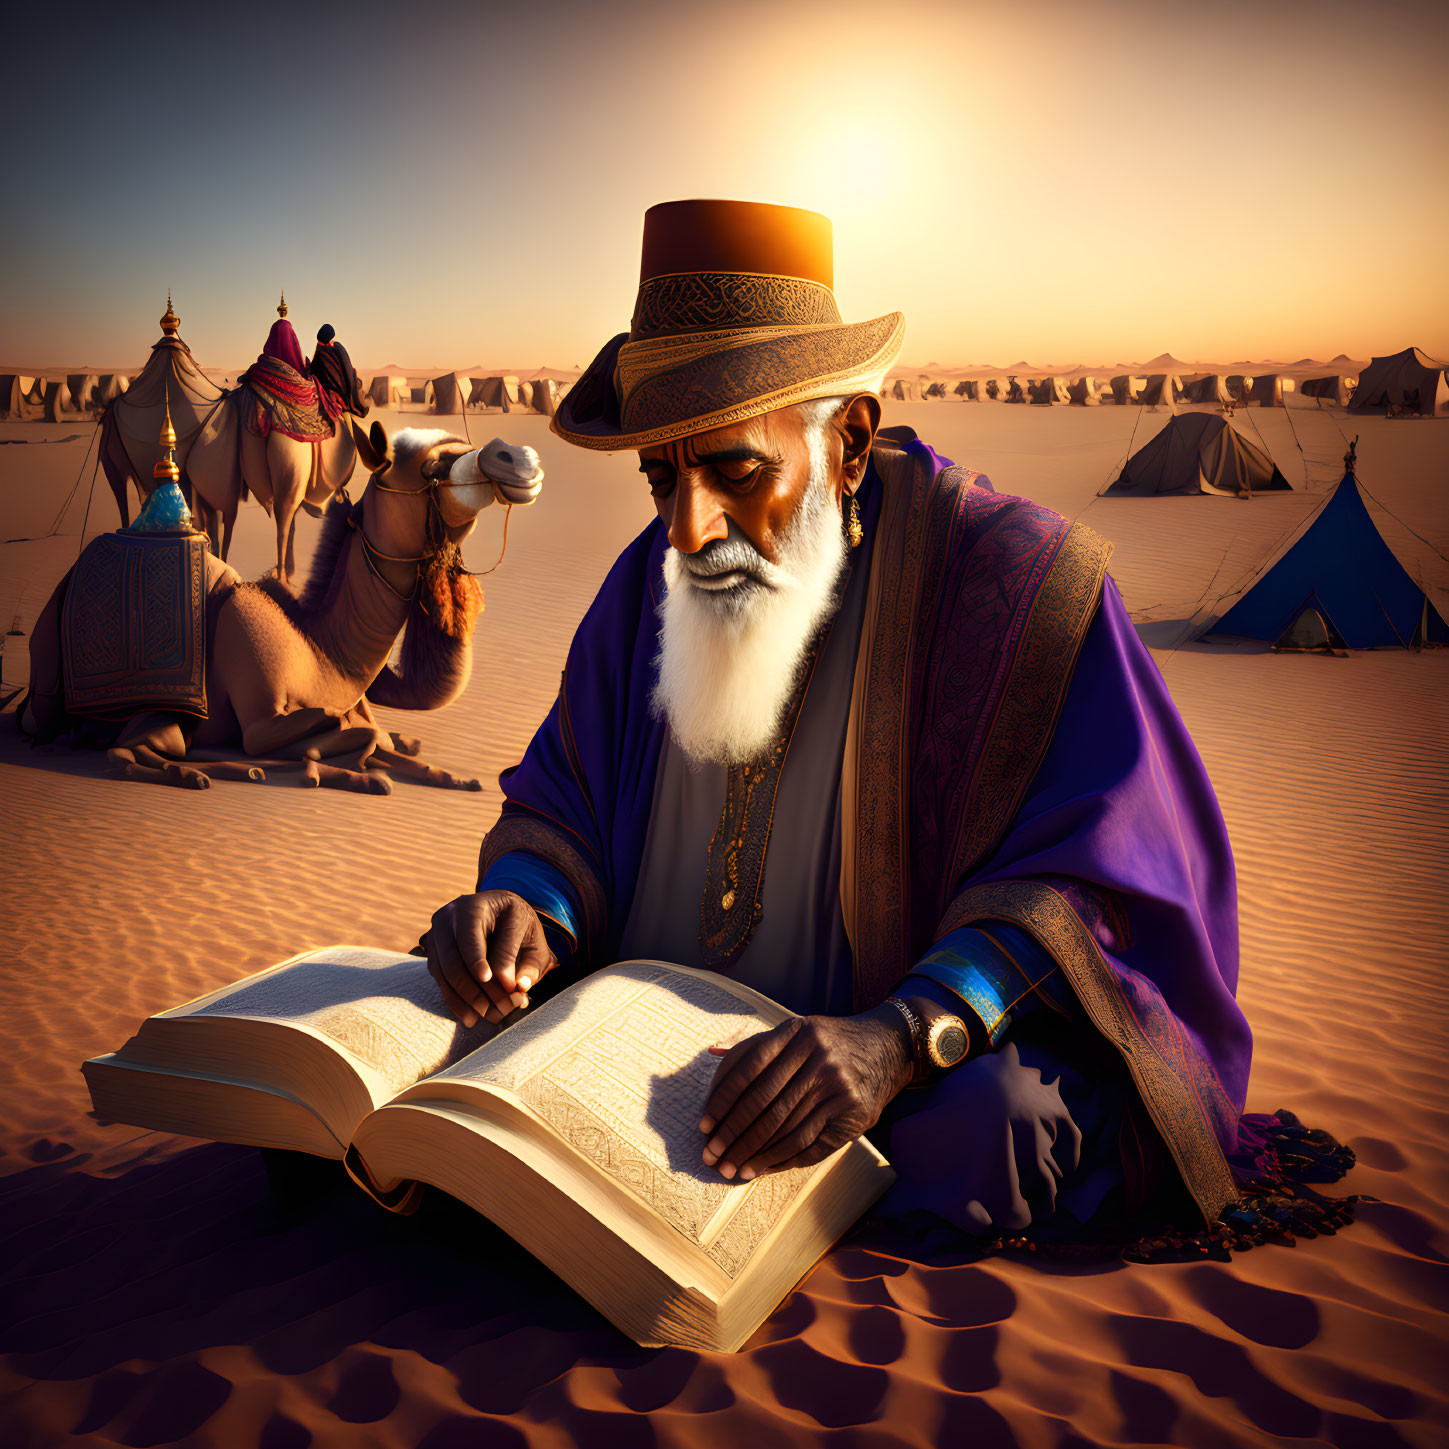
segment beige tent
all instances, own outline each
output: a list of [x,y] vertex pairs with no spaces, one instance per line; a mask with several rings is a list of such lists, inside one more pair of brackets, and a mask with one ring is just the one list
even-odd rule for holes
[[531,404],[533,411],[552,417],[555,413],[559,395],[557,382],[549,378],[541,377],[533,380],[529,385],[531,392]]
[[1319,406],[1326,403],[1338,406],[1347,406],[1357,379],[1337,374],[1328,376],[1306,379],[1301,384],[1299,390],[1303,396],[1314,398]]
[[957,383],[954,390],[955,394],[963,400],[980,401],[985,398],[985,383],[979,380],[967,379]]
[[95,397],[98,381],[97,375],[85,373],[67,374],[66,381],[71,393],[73,401],[77,410],[83,412],[96,410],[98,406]]
[[1127,460],[1118,479],[1106,490],[1106,495],[1233,494],[1250,497],[1256,491],[1287,490],[1290,486],[1270,456],[1235,430],[1221,414],[1189,413],[1171,418],[1165,427]]
[[33,378],[16,374],[0,374],[0,418],[10,422],[38,417],[40,411],[30,397],[34,384]]
[[1397,354],[1373,358],[1363,374],[1348,406],[1350,412],[1389,411],[1431,416],[1449,416],[1449,383],[1444,364],[1433,359],[1413,346]]
[[432,380],[427,380],[420,384],[410,386],[409,395],[409,401],[413,404],[423,405],[431,410],[434,400],[434,388]]
[[1110,389],[1113,402],[1119,405],[1134,404],[1140,402],[1142,393],[1146,385],[1146,377],[1127,375],[1117,375],[1110,380]]
[[1274,373],[1255,376],[1243,402],[1246,404],[1266,407],[1283,405],[1283,392],[1293,391],[1295,386],[1293,380]]
[[410,401],[410,389],[404,376],[392,374],[380,374],[372,377],[368,390],[368,397],[371,403],[382,408],[394,408],[405,402]]
[[102,409],[125,392],[129,384],[128,376],[117,374],[101,374],[98,379],[94,396],[98,407]]
[[1137,400],[1144,406],[1172,406],[1181,398],[1182,390],[1181,382],[1176,374],[1149,374]]
[[1233,401],[1222,375],[1215,373],[1193,374],[1182,381],[1184,402],[1203,403],[1225,406]]
[[920,401],[920,389],[918,383],[901,379],[897,379],[889,385],[885,396],[899,401]]
[[162,320],[163,336],[154,344],[146,364],[124,392],[106,404],[102,412],[102,462],[118,500],[124,498],[124,477],[111,459],[117,450],[124,453],[136,478],[149,481],[161,456],[159,435],[167,408],[178,440],[174,456],[187,488],[186,463],[192,446],[210,412],[222,395],[222,390],[206,377],[177,331],[180,323],[169,308]]
[[1251,375],[1239,374],[1229,374],[1226,378],[1226,387],[1230,398],[1236,402],[1246,401],[1253,387],[1254,379]]
[[431,404],[433,412],[446,416],[458,416],[463,413],[469,390],[469,385],[465,377],[450,371],[431,380],[432,395]]
[[1040,405],[1063,404],[1069,403],[1070,399],[1065,383],[1055,376],[1047,376],[1029,380],[1028,385],[1031,403]]
[[1101,404],[1101,390],[1097,379],[1091,375],[1084,375],[1067,385],[1068,398],[1073,405],[1094,406]]
[[926,383],[923,390],[923,396],[928,399],[938,399],[947,397],[949,393],[949,384],[940,380],[934,380]]
[[978,380],[978,389],[982,400],[1003,400],[1007,393],[1007,384],[1005,379],[999,376],[994,375]]
[[1005,401],[1012,403],[1027,403],[1030,399],[1029,389],[1030,384],[1024,382],[1016,376],[1008,376]]
[[474,380],[469,398],[469,407],[484,408],[495,408],[503,412],[509,412],[518,409],[520,405],[519,378],[515,375],[495,375]]
[[44,417],[46,421],[55,422],[82,416],[82,409],[76,405],[68,383],[64,381],[47,381],[44,399]]
[[521,407],[525,409],[531,409],[533,405],[533,392],[531,383],[520,381],[518,385],[519,402]]

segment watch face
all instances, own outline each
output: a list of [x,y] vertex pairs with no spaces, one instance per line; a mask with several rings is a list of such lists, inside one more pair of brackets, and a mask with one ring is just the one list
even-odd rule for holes
[[964,1026],[957,1019],[952,1018],[943,1022],[932,1032],[930,1042],[931,1054],[939,1067],[955,1066],[967,1053],[969,1042]]

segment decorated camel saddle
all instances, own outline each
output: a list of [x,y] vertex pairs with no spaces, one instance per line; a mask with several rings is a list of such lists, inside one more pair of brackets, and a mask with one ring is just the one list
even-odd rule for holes
[[245,427],[256,436],[266,437],[274,430],[303,442],[321,441],[332,438],[343,405],[331,393],[281,359],[263,355],[237,380],[241,394],[239,411]]
[[205,718],[207,712],[206,665],[207,537],[192,530],[190,514],[175,482],[156,488],[133,525],[93,539],[80,556],[69,583],[62,612],[65,707],[74,714],[103,719],[126,719],[144,710],[161,709]]
[[284,296],[278,307],[278,320],[273,324],[264,347],[256,362],[238,378],[242,424],[255,435],[265,438],[274,430],[302,442],[317,442],[331,438],[345,405],[307,372],[298,339],[288,319]]

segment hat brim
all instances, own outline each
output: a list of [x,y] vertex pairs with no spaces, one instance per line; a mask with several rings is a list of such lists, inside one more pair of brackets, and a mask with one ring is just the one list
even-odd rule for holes
[[[655,339],[632,347],[658,348],[657,365],[646,365],[621,406],[617,380],[621,348],[629,344],[628,333],[619,334],[606,344],[558,405],[550,428],[569,443],[599,451],[637,449],[732,425],[767,412],[813,399],[878,389],[904,344],[904,316],[897,311],[865,322],[790,328],[742,329]],[[631,373],[641,372],[638,359],[631,359]]]

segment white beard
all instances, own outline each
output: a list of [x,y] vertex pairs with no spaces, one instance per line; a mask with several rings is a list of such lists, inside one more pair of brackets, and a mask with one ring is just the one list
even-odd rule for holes
[[778,565],[767,562],[732,524],[728,540],[689,557],[697,563],[715,549],[715,569],[726,559],[746,572],[743,581],[724,587],[700,582],[685,556],[670,548],[664,560],[666,595],[660,609],[662,621],[656,683],[651,702],[656,715],[665,717],[676,742],[698,763],[745,764],[757,758],[774,742],[815,632],[838,606],[837,587],[847,553],[840,516],[834,504],[822,449],[811,448],[811,479],[795,520],[780,538]]

